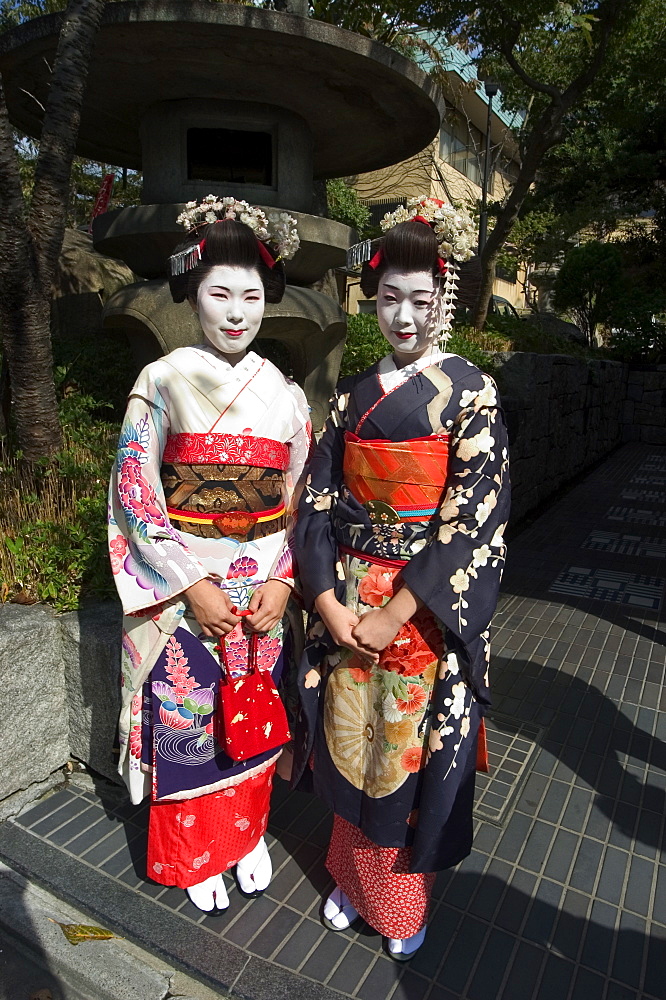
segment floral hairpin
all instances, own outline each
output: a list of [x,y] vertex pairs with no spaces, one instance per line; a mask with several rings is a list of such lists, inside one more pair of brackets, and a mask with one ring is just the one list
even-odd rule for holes
[[468,261],[474,254],[472,248],[476,242],[477,235],[473,221],[468,214],[441,200],[422,196],[407,199],[406,206],[399,206],[393,213],[386,213],[380,223],[382,230],[387,231],[402,222],[416,220],[431,224],[437,238],[440,250],[444,257],[460,262]]
[[[468,214],[441,200],[422,196],[407,199],[407,203],[398,207],[394,212],[387,213],[379,223],[384,232],[405,221],[419,221],[432,227],[437,238],[440,255],[440,274],[446,274],[446,260],[452,265],[469,260],[474,254],[472,247],[476,244],[477,236],[473,221]],[[359,270],[363,263],[381,260],[381,249],[373,254],[373,240],[366,240],[349,248],[347,252],[347,270]]]
[[[262,210],[234,197],[219,198],[210,193],[201,203],[193,201],[187,203],[185,209],[177,218],[177,223],[183,226],[189,233],[201,226],[229,219],[242,222],[252,229],[257,239],[262,259],[271,267],[279,261],[292,259],[300,246],[296,220],[286,212],[269,212],[267,216]],[[199,263],[205,247],[205,240],[169,257],[169,270],[172,275],[183,274]],[[274,260],[265,248],[266,243],[278,254]]]

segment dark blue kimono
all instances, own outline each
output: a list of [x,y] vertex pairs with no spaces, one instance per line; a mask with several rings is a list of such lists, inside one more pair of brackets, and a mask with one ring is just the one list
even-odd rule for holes
[[[313,789],[339,815],[360,828],[374,843],[388,847],[412,847],[411,872],[436,871],[459,863],[471,850],[473,799],[478,727],[488,703],[489,626],[496,605],[505,552],[502,534],[509,514],[508,453],[504,420],[493,381],[465,359],[449,354],[430,367],[415,365],[403,370],[400,385],[391,358],[339,383],[299,508],[296,543],[303,590],[309,609],[318,595],[334,587],[338,599],[359,614],[386,603],[402,580],[425,605],[380,656],[379,667],[372,668],[346,650],[337,649],[315,610],[311,610],[299,678],[300,706],[296,753],[295,784],[308,785],[311,762]],[[346,430],[363,439],[401,442],[432,436],[449,437],[449,457],[445,488],[433,515],[420,520],[373,523],[368,508],[357,501],[343,481]]]

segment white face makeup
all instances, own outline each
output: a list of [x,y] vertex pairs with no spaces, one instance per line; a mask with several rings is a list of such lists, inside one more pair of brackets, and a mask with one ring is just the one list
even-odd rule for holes
[[441,297],[432,275],[427,272],[406,273],[387,268],[379,283],[377,298],[377,315],[380,328],[384,336],[393,349],[396,362],[400,367],[419,359],[435,345],[441,329]]
[[212,268],[198,288],[196,311],[206,340],[226,357],[232,364],[241,359],[259,331],[265,308],[264,288],[256,269],[219,265]]

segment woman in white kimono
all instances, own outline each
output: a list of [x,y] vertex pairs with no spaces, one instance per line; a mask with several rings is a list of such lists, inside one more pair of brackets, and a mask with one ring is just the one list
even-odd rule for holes
[[169,262],[171,292],[176,303],[188,300],[202,324],[203,344],[178,349],[144,368],[131,392],[110,487],[109,538],[111,564],[125,613],[122,664],[123,703],[120,721],[120,769],[135,804],[150,794],[147,874],[158,883],[183,887],[200,910],[225,909],[229,902],[222,873],[235,865],[239,888],[250,895],[263,891],[271,881],[271,862],[264,839],[273,774],[281,750],[267,734],[266,749],[242,761],[223,752],[218,724],[222,657],[228,679],[238,679],[257,667],[279,681],[290,640],[286,609],[293,582],[290,515],[310,447],[311,431],[305,394],[269,361],[248,350],[260,327],[266,301],[279,302],[286,287],[282,260],[299,248],[294,219],[284,215],[268,218],[260,211],[234,199],[209,197],[199,206],[191,202],[179,220],[190,232]]

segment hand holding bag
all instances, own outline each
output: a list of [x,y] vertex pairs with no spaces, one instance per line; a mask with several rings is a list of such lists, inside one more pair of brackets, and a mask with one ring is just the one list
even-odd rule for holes
[[[214,649],[218,654],[222,673],[215,724],[217,740],[230,758],[239,762],[286,744],[291,737],[285,710],[269,670],[259,670],[256,661],[258,634],[253,632],[249,637],[248,663],[249,673],[234,679],[228,670],[225,637],[221,635]],[[251,611],[239,611],[234,608],[234,613],[242,617],[249,615]]]

